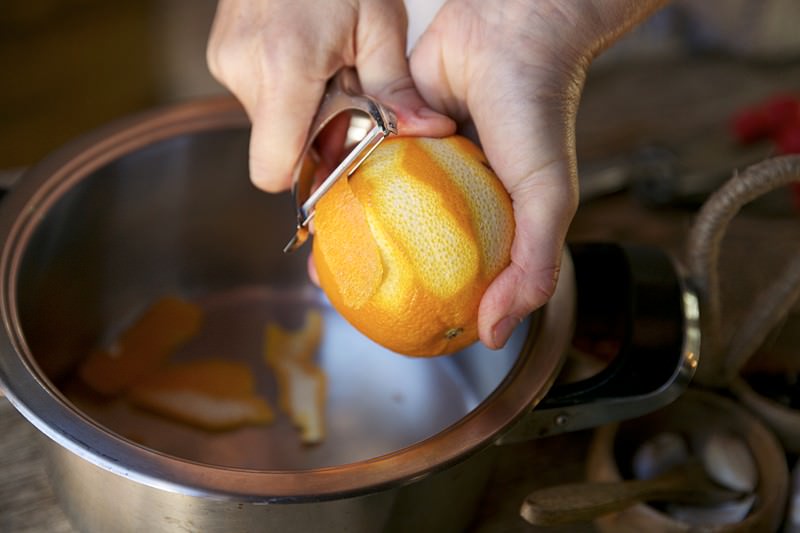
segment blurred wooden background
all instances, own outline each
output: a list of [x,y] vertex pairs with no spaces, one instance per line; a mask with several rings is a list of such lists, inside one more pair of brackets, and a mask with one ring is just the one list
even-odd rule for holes
[[184,98],[221,91],[205,69],[205,43],[216,3],[212,0],[4,0],[0,5],[0,155],[0,169],[28,166],[75,136],[120,116]]

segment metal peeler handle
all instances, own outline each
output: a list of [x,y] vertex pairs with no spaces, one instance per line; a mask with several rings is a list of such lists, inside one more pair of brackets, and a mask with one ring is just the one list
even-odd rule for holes
[[[293,172],[292,194],[295,202],[297,213],[297,224],[296,233],[284,248],[284,252],[291,252],[299,248],[308,238],[308,225],[314,214],[313,209],[317,202],[334,184],[340,178],[352,174],[389,133],[397,133],[396,120],[394,113],[372,97],[363,94],[355,68],[343,68],[329,82],[317,113],[312,123],[306,143]],[[372,126],[348,154],[312,194],[313,181],[315,165],[309,157],[314,158],[313,142],[326,125],[336,116],[345,111],[356,111],[367,116]],[[357,121],[362,117],[354,117],[351,121],[351,130],[356,129]]]

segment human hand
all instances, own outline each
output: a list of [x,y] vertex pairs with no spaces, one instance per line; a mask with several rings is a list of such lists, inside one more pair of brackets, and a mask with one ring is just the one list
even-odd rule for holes
[[480,303],[478,326],[480,338],[489,348],[502,348],[514,328],[528,313],[544,304],[554,293],[567,229],[577,208],[578,196],[574,124],[585,75],[592,58],[625,31],[662,4],[663,0],[600,0],[572,2],[553,0],[524,1],[518,0],[448,0],[415,46],[411,56],[411,73],[423,98],[436,110],[475,127],[486,156],[512,197],[517,228],[511,251],[511,263],[490,285]]
[[365,93],[376,98],[396,112],[398,132],[403,135],[444,136],[454,132],[455,126],[452,120],[429,109],[415,89],[409,73],[406,46],[407,16],[401,0],[220,0],[208,44],[207,59],[212,74],[238,97],[252,121],[250,148],[250,169],[252,182],[266,191],[277,192],[290,188],[292,171],[301,154],[312,121],[328,80],[343,66],[356,66]]

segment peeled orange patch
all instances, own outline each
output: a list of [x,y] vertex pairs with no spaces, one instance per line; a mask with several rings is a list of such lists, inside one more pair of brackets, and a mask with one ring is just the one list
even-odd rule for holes
[[167,296],[156,301],[128,328],[119,337],[110,347],[92,352],[79,369],[80,378],[94,390],[102,394],[111,395],[119,393],[151,373],[162,364],[179,347],[195,335],[199,329],[202,318],[202,313],[198,306],[174,296]]
[[[489,166],[483,153],[467,139],[456,136],[443,140],[451,146],[452,150],[437,150],[430,146],[432,140],[422,138],[419,143],[426,148],[431,157],[440,168],[447,169],[447,173],[456,186],[468,200],[464,206],[468,209],[467,218],[472,222],[476,239],[475,248],[481,251],[481,261],[489,272],[497,272],[506,266],[514,232],[507,232],[509,226],[513,228],[513,218],[510,219],[509,205],[505,202],[496,202],[497,198],[507,197],[506,191]],[[459,157],[461,153],[471,154],[471,157]],[[480,176],[480,179],[469,179],[470,176]]]
[[[475,240],[467,217],[453,208],[456,204],[452,201],[459,194],[445,173],[418,144],[410,144],[401,152],[385,152],[370,161],[369,177],[354,184],[365,207],[371,229],[379,228],[388,233],[388,242],[401,249],[420,282],[430,291],[444,298],[453,295],[478,274],[479,267]],[[395,170],[399,166],[407,170],[408,174],[400,173]]]

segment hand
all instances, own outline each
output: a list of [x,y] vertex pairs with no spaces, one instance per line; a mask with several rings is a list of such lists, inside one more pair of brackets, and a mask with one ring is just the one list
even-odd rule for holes
[[419,92],[430,106],[463,124],[473,124],[490,163],[511,195],[515,212],[516,232],[511,251],[511,263],[491,284],[479,305],[479,338],[492,349],[504,346],[512,330],[528,313],[544,304],[554,292],[567,229],[576,210],[578,198],[574,124],[585,75],[592,58],[627,29],[665,2],[657,0],[532,1],[512,0],[449,0],[439,11],[411,54],[411,72]]
[[364,92],[377,98],[394,110],[397,116],[399,133],[405,135],[444,136],[454,132],[455,126],[452,120],[429,109],[416,91],[409,73],[406,51],[406,12],[401,0],[220,0],[208,45],[207,57],[211,73],[239,98],[251,120],[250,163],[251,180],[259,187],[272,193],[290,188],[292,169],[298,160],[327,81],[343,66],[356,66]]

